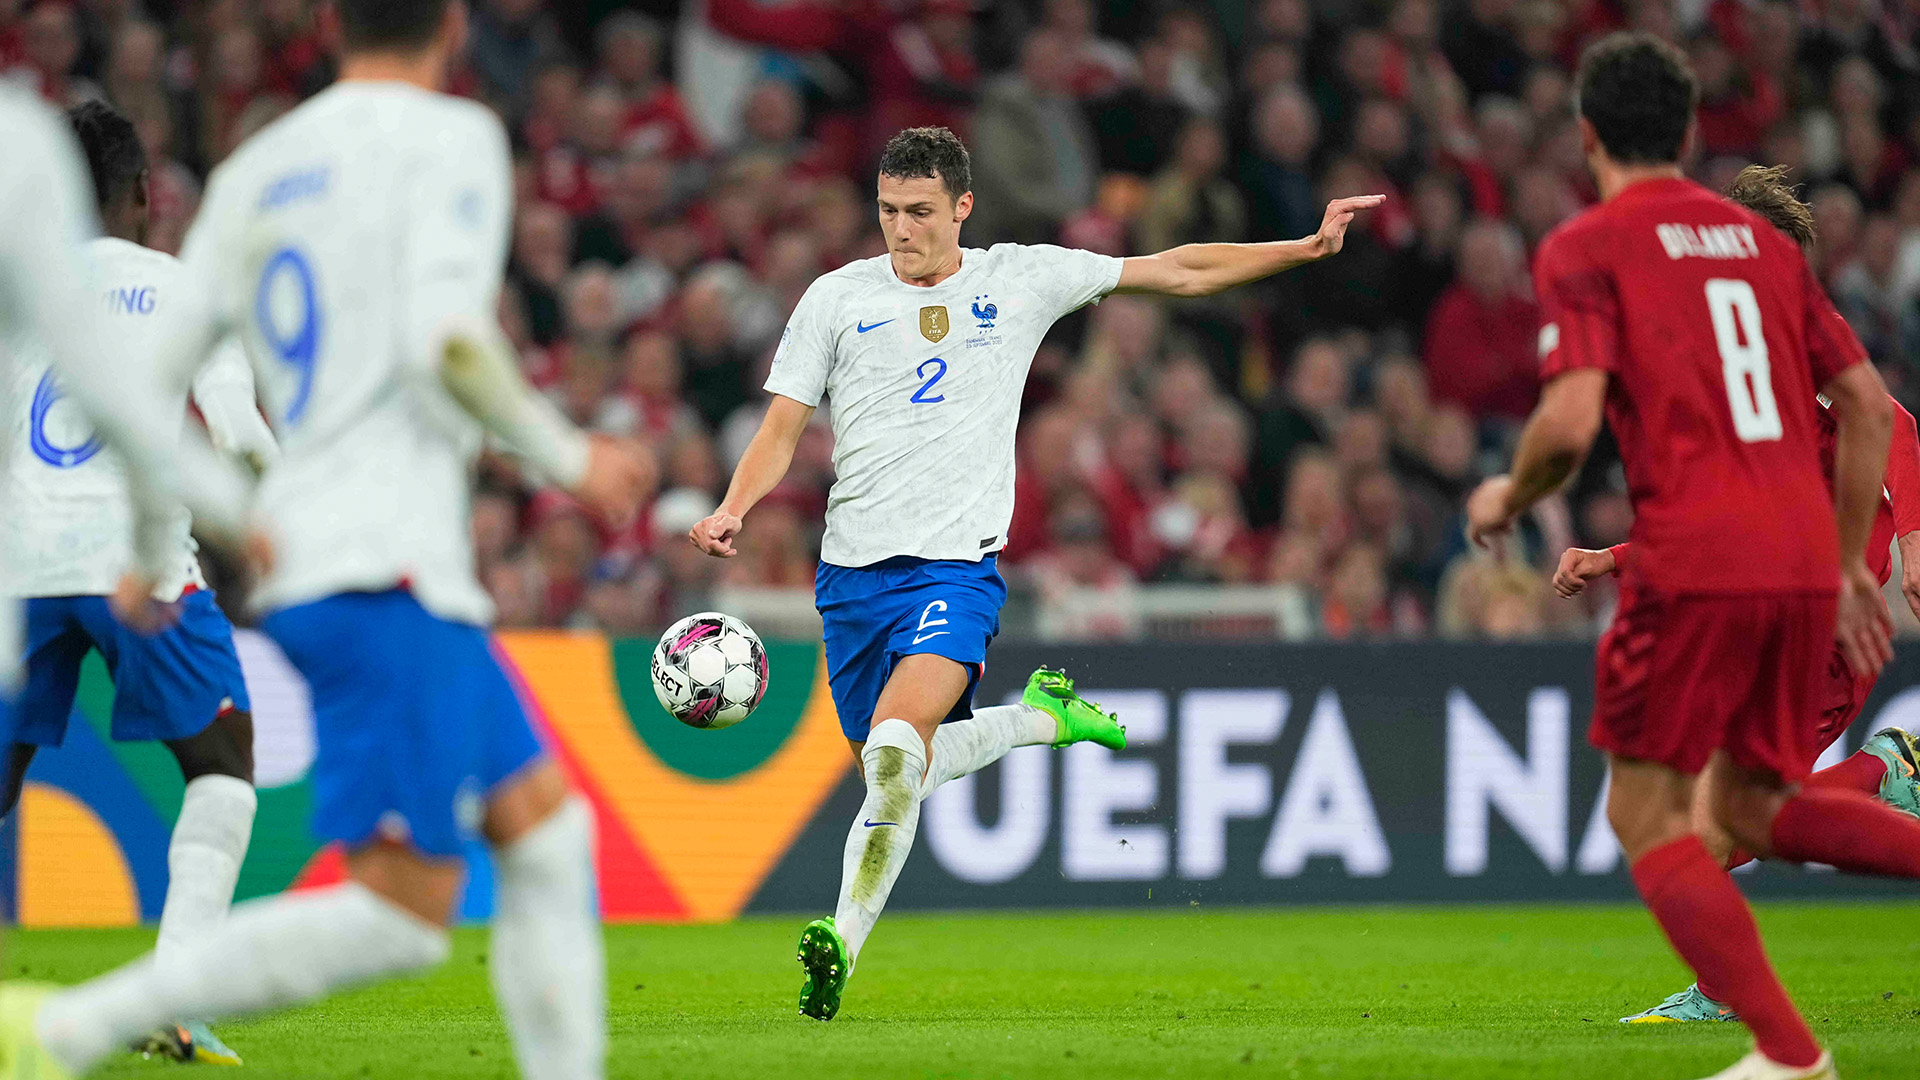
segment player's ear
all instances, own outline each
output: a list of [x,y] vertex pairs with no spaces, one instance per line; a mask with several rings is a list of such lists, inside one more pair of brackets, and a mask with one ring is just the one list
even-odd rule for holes
[[954,219],[957,223],[965,221],[970,214],[974,203],[974,195],[969,191],[961,194],[955,202]]
[[1583,158],[1591,159],[1597,150],[1602,148],[1597,132],[1590,120],[1583,116],[1577,116],[1577,124],[1582,143]]
[[1677,161],[1683,164],[1693,159],[1698,144],[1697,115],[1690,118],[1684,135]]

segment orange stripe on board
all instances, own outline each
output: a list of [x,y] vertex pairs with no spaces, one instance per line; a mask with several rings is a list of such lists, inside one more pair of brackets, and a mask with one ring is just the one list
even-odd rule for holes
[[851,760],[831,701],[824,669],[817,674],[812,694],[792,734],[771,758],[742,775],[718,783],[691,778],[664,764],[638,738],[621,702],[608,641],[597,635],[531,631],[498,633],[496,640],[509,658],[571,760],[653,860],[695,921],[725,920],[737,915],[839,781]]
[[137,925],[140,921],[138,896],[131,870],[115,836],[88,806],[63,790],[33,781],[25,784],[19,808],[18,921],[24,927],[104,927]]

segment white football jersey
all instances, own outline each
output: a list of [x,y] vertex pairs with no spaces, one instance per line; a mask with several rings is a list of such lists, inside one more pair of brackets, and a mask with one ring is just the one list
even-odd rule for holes
[[836,479],[829,496],[822,560],[854,568],[898,556],[976,561],[1003,547],[1014,504],[1015,436],[1028,369],[1046,333],[1059,318],[1104,296],[1118,286],[1123,260],[1079,249],[1002,244],[988,250],[964,249],[960,271],[930,289],[908,285],[896,276],[886,255],[849,264],[817,279],[800,300],[780,341],[765,389],[813,407],[829,398]]
[[[43,350],[36,346],[17,357],[7,435],[11,454],[1,479],[8,511],[0,520],[0,595],[27,597],[108,594],[132,563],[132,510],[126,470],[117,451],[105,446],[78,404],[67,395]],[[100,238],[88,244],[100,291],[91,298],[90,316],[101,323],[100,344],[137,369],[149,369],[158,344],[153,323],[173,294],[182,264],[169,255],[114,238]],[[229,341],[194,378],[192,392],[217,448],[271,455],[273,441],[256,411],[252,375],[236,342]],[[186,509],[175,506],[168,521],[178,556],[170,573],[157,584],[156,596],[164,601],[178,598],[187,586],[204,587]],[[184,422],[187,395],[179,393],[165,404],[170,413]]]
[[254,512],[276,546],[275,566],[252,597],[255,607],[272,611],[339,593],[409,586],[424,607],[445,619],[479,624],[491,621],[492,605],[475,578],[470,537],[469,472],[481,442],[480,429],[440,387],[432,344],[452,318],[493,320],[507,252],[511,203],[508,138],[496,116],[478,104],[399,83],[344,82],[318,94],[247,141],[213,173],[198,221],[187,238],[182,260],[206,292],[207,336],[237,328],[282,450],[257,491]]
[[[96,294],[81,246],[97,233],[90,180],[67,127],[58,114],[16,87],[0,89],[0,217],[0,415],[9,415],[17,350],[30,339],[44,342],[65,371],[95,354],[91,321],[79,316]],[[22,642],[17,604],[0,604],[0,691],[8,688],[17,677]],[[11,447],[0,441],[0,471],[4,471]],[[0,516],[12,516],[15,508],[0,500]]]

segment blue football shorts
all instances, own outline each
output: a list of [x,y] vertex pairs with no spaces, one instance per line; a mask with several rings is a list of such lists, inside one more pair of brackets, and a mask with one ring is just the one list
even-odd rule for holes
[[897,557],[854,569],[821,562],[816,575],[816,606],[823,618],[823,640],[831,690],[843,731],[850,740],[866,740],[881,691],[902,656],[925,653],[948,657],[969,669],[968,687],[943,722],[964,719],[972,713],[972,698],[984,669],[987,648],[999,630],[999,614],[1008,594],[993,554],[977,562]]
[[487,633],[477,626],[442,619],[425,610],[407,590],[342,594],[273,612],[262,625],[310,685],[317,752],[311,773],[314,797],[313,826],[317,837],[358,847],[378,839],[403,840],[426,855],[451,858],[460,855],[465,840],[477,833],[487,797],[544,754],[523,704],[494,654]]
[[93,595],[33,598],[26,602],[27,643],[26,679],[16,703],[16,742],[58,747],[63,741],[72,712],[82,662],[90,650],[100,651],[116,688],[111,718],[111,737],[117,741],[173,741],[199,734],[225,709],[251,709],[230,623],[209,591],[199,590],[184,595],[177,624],[150,637],[123,626],[113,615],[106,597]]

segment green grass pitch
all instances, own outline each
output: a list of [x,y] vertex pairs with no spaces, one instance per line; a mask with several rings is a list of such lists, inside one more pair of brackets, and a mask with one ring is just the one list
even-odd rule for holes
[[[1745,1028],[1731,1024],[1624,1027],[1613,1021],[1680,988],[1688,980],[1649,920],[1637,907],[1564,905],[923,915],[886,915],[850,985],[840,1017],[828,1025],[797,1017],[793,944],[803,918],[755,918],[713,927],[610,927],[611,1076],[777,1080],[903,1077],[1336,1077],[1692,1080],[1728,1065],[1749,1046]],[[484,929],[460,930],[453,962],[432,976],[368,989],[306,1009],[219,1028],[257,1078],[477,1078],[513,1076],[507,1043],[488,993]],[[1920,904],[1774,904],[1760,908],[1775,961],[1849,1080],[1920,1076]],[[67,981],[93,974],[147,947],[150,931],[37,931],[12,934],[4,961],[8,974]],[[177,1067],[129,1057],[102,1071],[110,1077],[148,1077]]]

